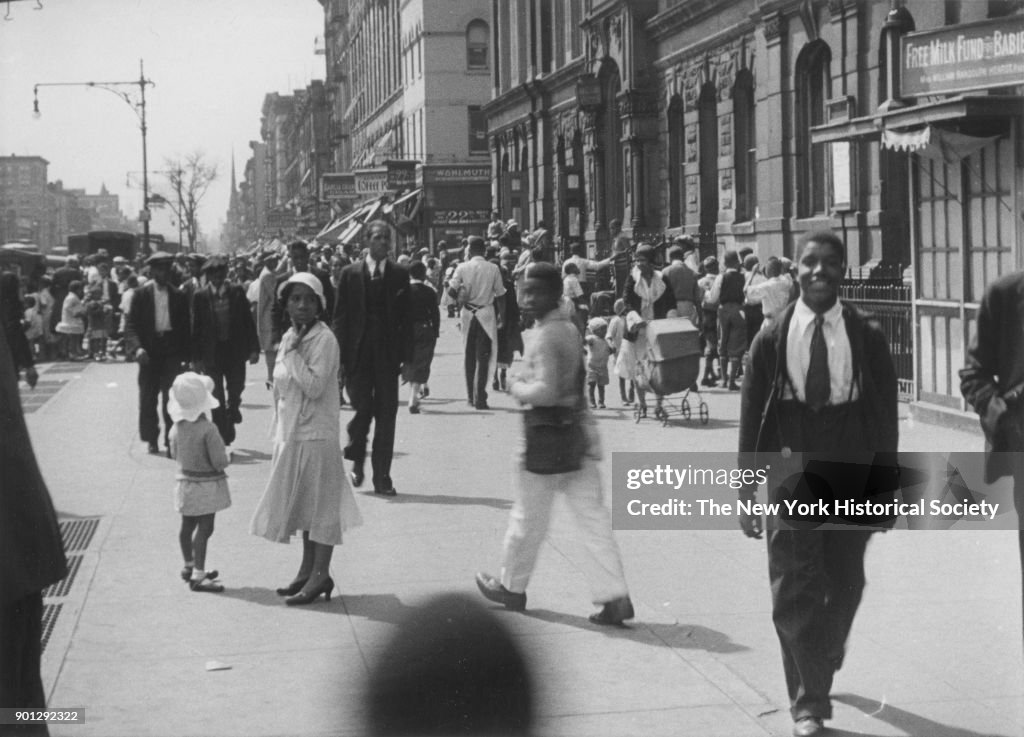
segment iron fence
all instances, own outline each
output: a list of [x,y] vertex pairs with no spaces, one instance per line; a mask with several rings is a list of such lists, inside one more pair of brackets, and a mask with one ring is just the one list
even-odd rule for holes
[[912,311],[912,286],[902,279],[902,270],[897,266],[890,268],[888,274],[879,274],[876,267],[866,279],[852,269],[840,289],[840,296],[843,300],[853,304],[869,317],[877,321],[888,341],[898,381],[900,401],[911,401],[915,396],[913,356],[914,329]]

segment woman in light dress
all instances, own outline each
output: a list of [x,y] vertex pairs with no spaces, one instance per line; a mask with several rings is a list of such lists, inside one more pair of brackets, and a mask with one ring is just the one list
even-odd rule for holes
[[287,543],[293,534],[302,530],[303,556],[297,573],[290,585],[277,589],[289,605],[310,604],[323,594],[328,602],[334,586],[329,570],[334,546],[342,543],[342,531],[360,525],[362,520],[344,470],[340,439],[338,372],[341,353],[332,330],[320,320],[327,305],[319,279],[307,272],[298,272],[286,281],[281,296],[292,326],[282,338],[273,373],[273,392],[275,403],[274,448],[269,481],[254,514],[250,531],[271,541]]

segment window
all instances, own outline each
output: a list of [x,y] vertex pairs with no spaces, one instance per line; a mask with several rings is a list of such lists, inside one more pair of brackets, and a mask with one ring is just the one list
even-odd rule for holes
[[735,221],[740,222],[753,220],[756,213],[757,200],[756,189],[757,167],[756,132],[756,117],[753,78],[749,70],[742,70],[737,76],[733,95],[735,132],[734,136],[735,196]]
[[685,212],[684,187],[685,136],[684,129],[683,106],[680,97],[674,97],[668,109],[668,124],[669,194],[669,225],[673,228],[684,224],[683,213]]
[[474,20],[468,24],[466,32],[467,68],[471,70],[489,70],[489,31],[488,24],[481,20]]
[[826,181],[826,144],[811,144],[810,128],[825,123],[826,105],[831,96],[830,49],[824,42],[816,41],[805,47],[798,58],[796,66],[796,110],[797,134],[796,147],[797,169],[797,205],[798,217],[808,217],[825,213],[827,200]]
[[487,123],[486,117],[480,106],[468,106],[468,120],[469,142],[468,150],[470,154],[488,154]]

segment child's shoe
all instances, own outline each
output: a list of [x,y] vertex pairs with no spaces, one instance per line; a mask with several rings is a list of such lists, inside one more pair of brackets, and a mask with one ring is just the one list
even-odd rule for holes
[[606,409],[606,406],[604,402],[599,402],[597,406],[597,408],[602,409]]

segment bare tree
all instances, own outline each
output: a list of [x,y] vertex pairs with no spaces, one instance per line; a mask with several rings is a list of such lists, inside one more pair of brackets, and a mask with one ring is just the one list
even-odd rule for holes
[[195,251],[200,230],[197,215],[198,208],[212,183],[218,178],[217,164],[207,162],[205,152],[197,150],[182,157],[170,158],[165,159],[165,174],[174,194],[166,198],[168,205],[177,218],[187,238],[188,250]]

